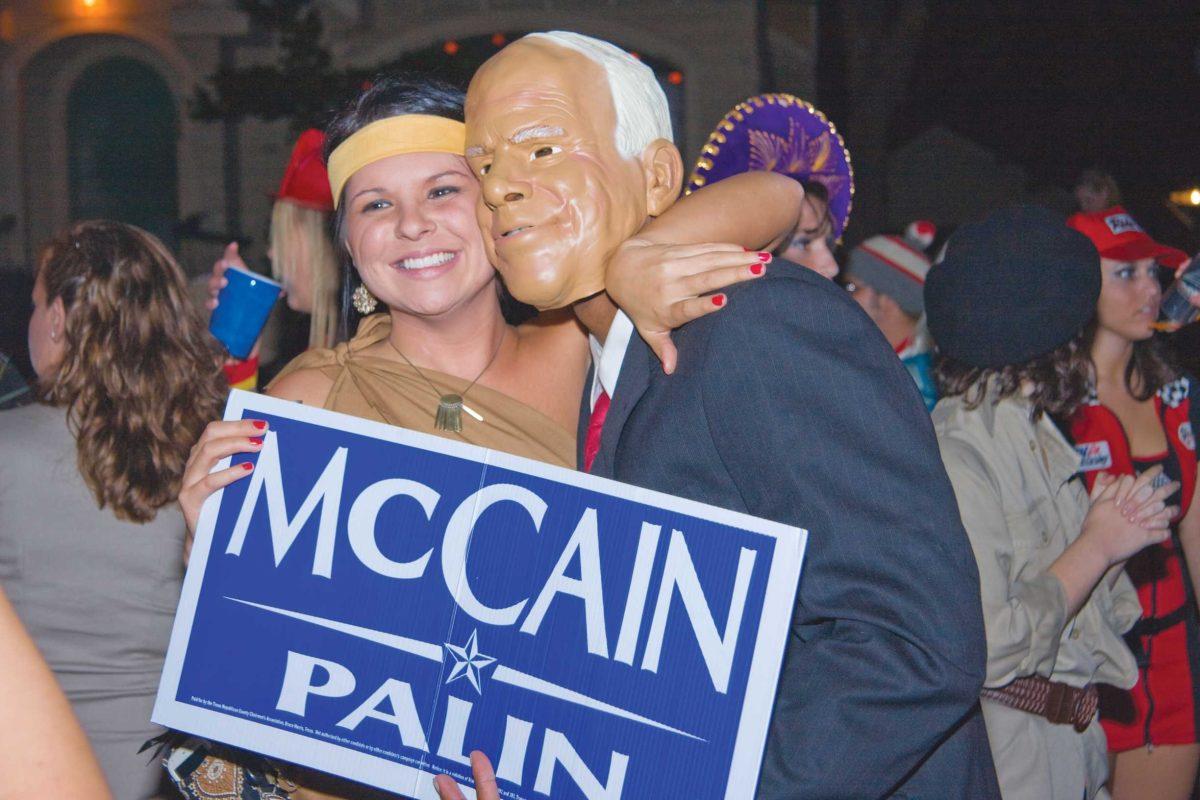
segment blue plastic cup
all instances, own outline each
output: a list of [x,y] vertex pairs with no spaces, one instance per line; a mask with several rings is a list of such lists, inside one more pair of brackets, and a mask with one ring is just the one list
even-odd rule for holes
[[225,347],[232,357],[242,359],[249,355],[264,326],[271,311],[282,290],[281,284],[253,272],[230,265],[224,274],[228,284],[219,291],[217,307],[210,318],[209,330]]

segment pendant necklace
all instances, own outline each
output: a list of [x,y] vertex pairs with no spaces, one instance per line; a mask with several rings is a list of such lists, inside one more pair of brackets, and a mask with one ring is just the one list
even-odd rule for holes
[[485,366],[461,393],[441,393],[431,380],[393,343],[389,335],[386,339],[388,343],[401,357],[433,390],[435,394],[440,395],[434,423],[436,429],[462,433],[462,416],[463,410],[478,421],[483,423],[483,417],[465,405],[464,398],[488,369],[492,366],[507,336],[507,326],[504,331],[491,357]]

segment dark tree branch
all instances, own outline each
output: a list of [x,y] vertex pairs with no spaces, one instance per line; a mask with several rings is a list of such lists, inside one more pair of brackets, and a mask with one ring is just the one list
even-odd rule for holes
[[238,8],[246,14],[255,29],[277,41],[282,53],[275,65],[223,66],[208,78],[210,86],[197,88],[192,99],[191,114],[196,119],[211,121],[236,121],[249,116],[266,120],[290,119],[296,131],[320,123],[331,101],[362,81],[363,73],[358,70],[341,71],[333,69],[330,51],[322,44],[323,24],[319,13],[312,5],[312,0],[238,0]]

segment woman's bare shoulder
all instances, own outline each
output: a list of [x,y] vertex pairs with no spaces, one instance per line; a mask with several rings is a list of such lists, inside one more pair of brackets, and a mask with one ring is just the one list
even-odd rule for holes
[[323,407],[335,381],[321,368],[302,368],[290,371],[273,381],[266,390],[267,395],[318,407]]

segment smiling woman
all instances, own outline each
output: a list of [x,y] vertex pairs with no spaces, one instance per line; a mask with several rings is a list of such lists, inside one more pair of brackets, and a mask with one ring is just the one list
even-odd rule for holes
[[[336,237],[345,257],[347,291],[382,302],[388,313],[365,318],[354,340],[335,351],[318,351],[291,364],[271,391],[402,426],[434,433],[443,398],[458,395],[475,416],[454,433],[470,442],[526,454],[566,466],[574,461],[572,427],[577,406],[563,402],[555,383],[566,376],[582,385],[583,367],[569,370],[557,348],[570,341],[577,349],[572,360],[582,361],[583,340],[570,322],[522,327],[507,326],[498,301],[500,289],[474,215],[480,187],[464,160],[461,94],[439,82],[383,77],[331,124],[327,143],[331,180],[337,205]],[[541,357],[555,372],[535,374],[529,357]],[[338,381],[347,364],[354,381]],[[363,389],[382,380],[386,389]]]
[[484,252],[473,210],[479,185],[467,170],[461,156],[428,152],[393,156],[365,165],[346,184],[346,208],[341,211],[343,242],[363,282],[376,298],[389,307],[418,317],[450,313],[458,306],[481,302],[495,306],[495,276]]
[[[345,263],[344,300],[366,314],[352,339],[331,349],[310,350],[291,363],[267,390],[277,396],[567,467],[577,464],[575,433],[589,359],[587,340],[570,309],[542,314],[526,325],[508,325],[501,310],[501,284],[488,258],[499,239],[537,243],[540,225],[571,225],[578,215],[607,209],[644,220],[646,203],[614,194],[598,175],[592,183],[564,182],[548,194],[531,194],[513,173],[509,190],[536,199],[502,225],[479,228],[480,184],[464,156],[462,94],[434,80],[386,75],[354,99],[327,129],[328,167],[336,208],[336,242]],[[721,308],[702,294],[763,274],[762,258],[745,247],[759,247],[794,226],[798,197],[768,178],[755,186],[762,206],[730,203],[728,209],[689,203],[668,220],[678,238],[704,239],[695,232],[728,231],[726,220],[741,233],[745,243],[646,247],[651,239],[618,253],[608,268],[650,278],[681,275],[680,279],[638,281],[647,306],[683,322]],[[241,465],[213,473],[216,463],[234,452],[262,452],[265,421],[212,422],[193,451],[179,500],[192,531],[204,500],[217,489],[251,473]],[[568,158],[565,121],[519,128],[520,142],[505,142],[541,168]],[[177,750],[168,760],[173,777],[189,797],[199,797],[189,776],[204,769],[235,777],[263,766],[251,757],[242,766]],[[363,797],[359,786],[333,786],[335,794]],[[311,787],[328,780],[306,772],[299,782]],[[292,797],[330,797],[300,787]],[[272,787],[265,767],[259,786]],[[638,169],[636,160],[627,160],[622,169]],[[603,193],[607,206],[590,193]]]

